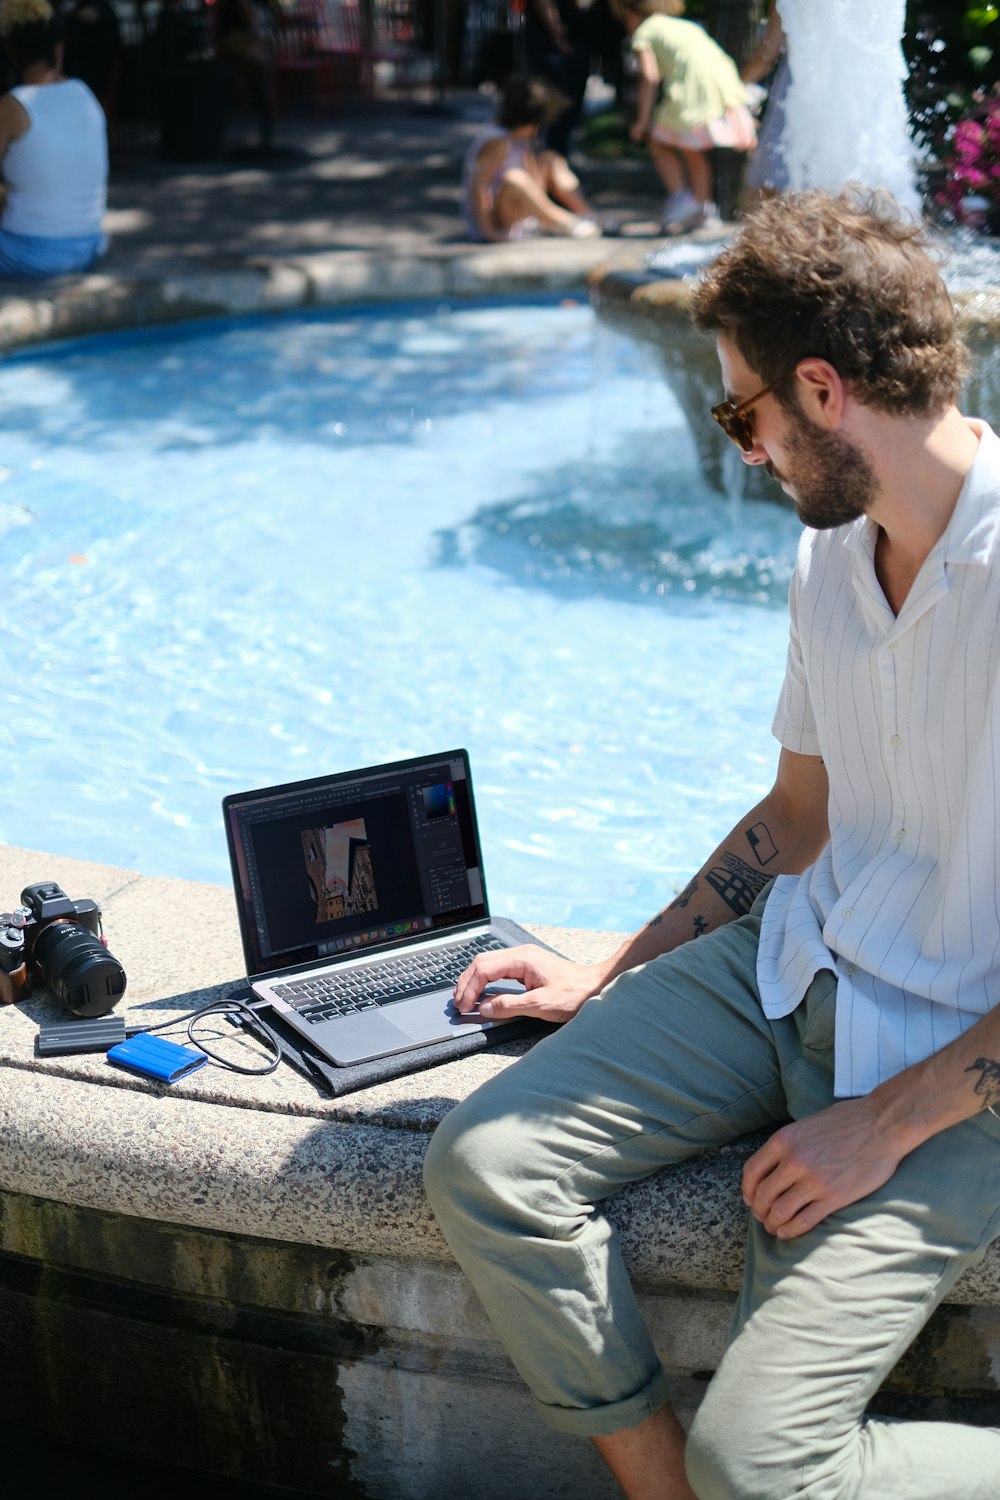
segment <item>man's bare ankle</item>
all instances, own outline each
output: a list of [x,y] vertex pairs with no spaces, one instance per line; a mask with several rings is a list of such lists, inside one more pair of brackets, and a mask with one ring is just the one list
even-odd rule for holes
[[595,1437],[591,1440],[614,1475],[628,1500],[698,1500],[687,1481],[684,1462],[685,1434],[672,1408],[664,1405],[638,1425],[606,1436]]

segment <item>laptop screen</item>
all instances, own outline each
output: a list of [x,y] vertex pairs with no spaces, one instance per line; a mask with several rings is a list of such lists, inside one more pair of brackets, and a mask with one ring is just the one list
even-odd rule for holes
[[488,916],[467,754],[458,750],[424,758],[225,797],[223,806],[246,961],[249,975],[372,951],[463,926]]

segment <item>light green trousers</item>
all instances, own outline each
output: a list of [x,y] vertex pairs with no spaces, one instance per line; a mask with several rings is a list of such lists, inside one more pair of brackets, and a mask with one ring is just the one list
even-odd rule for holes
[[[613,1228],[597,1206],[621,1186],[744,1133],[806,1115],[832,1104],[834,975],[821,973],[795,1014],[770,1023],[760,1008],[754,971],[763,897],[751,915],[622,977],[567,1024],[450,1113],[434,1135],[427,1160],[426,1187],[443,1229],[548,1424],[565,1432],[598,1436],[636,1425],[666,1400],[664,1375],[626,1275]],[[996,1500],[1000,1495],[1000,1395],[996,1428],[864,1419],[866,1403],[958,1276],[979,1260],[1000,1229],[1000,1121],[985,1111],[911,1152],[885,1187],[796,1240],[779,1242],[751,1221],[745,1281],[730,1342],[688,1436],[688,1475],[700,1500]]]

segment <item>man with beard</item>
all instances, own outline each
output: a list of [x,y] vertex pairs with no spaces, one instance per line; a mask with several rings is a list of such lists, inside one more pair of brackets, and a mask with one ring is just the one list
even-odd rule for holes
[[[591,1437],[631,1500],[848,1500],[982,1500],[1000,1493],[1000,1429],[865,1418],[867,1401],[952,1285],[1000,1232],[1000,859],[1000,441],[984,424],[963,419],[955,404],[967,363],[950,301],[918,229],[884,200],[801,194],[764,203],[704,275],[692,298],[697,327],[715,335],[728,397],[713,412],[749,463],[768,465],[806,522],[790,593],[791,626],[786,675],[773,726],[781,747],[776,782],[678,897],[604,963],[579,966],[535,948],[479,957],[455,988],[458,1009],[570,1022],[452,1111],[432,1140],[425,1181],[445,1233],[551,1427]],[[624,1184],[761,1127],[773,1132],[744,1168],[743,1196],[750,1212],[747,1269],[728,1345],[686,1441],[601,1203]],[[504,975],[524,981],[525,994],[479,1000],[485,984]]]

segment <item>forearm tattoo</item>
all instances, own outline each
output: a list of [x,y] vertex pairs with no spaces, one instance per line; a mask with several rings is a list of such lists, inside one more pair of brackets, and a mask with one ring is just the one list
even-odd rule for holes
[[760,822],[748,829],[746,836],[749,845],[759,865],[763,867],[776,857],[779,852],[767,827],[764,823]]
[[982,1099],[981,1109],[990,1111],[1000,1119],[1000,1062],[980,1057],[965,1071],[970,1072],[979,1072],[980,1076],[975,1083],[974,1093]]
[[722,857],[720,864],[712,867],[705,873],[707,882],[736,915],[748,914],[760,892],[771,878],[762,871],[755,869],[734,855],[726,853]]
[[[736,916],[748,914],[756,898],[772,877],[728,852],[720,855],[720,862],[705,871],[704,879]],[[647,922],[647,929],[661,925],[667,912],[687,908],[699,889],[699,880],[696,876],[675,898],[668,906]],[[747,835],[751,845],[761,857],[761,864],[771,859],[777,852],[764,825],[758,823]],[[698,937],[710,929],[710,922],[703,913],[695,911],[692,915],[693,936]],[[756,839],[750,838],[756,829]]]
[[678,909],[686,906],[698,888],[698,879],[692,879],[682,892],[665,908],[648,921],[646,925],[649,929],[657,927],[662,924],[667,911]]

